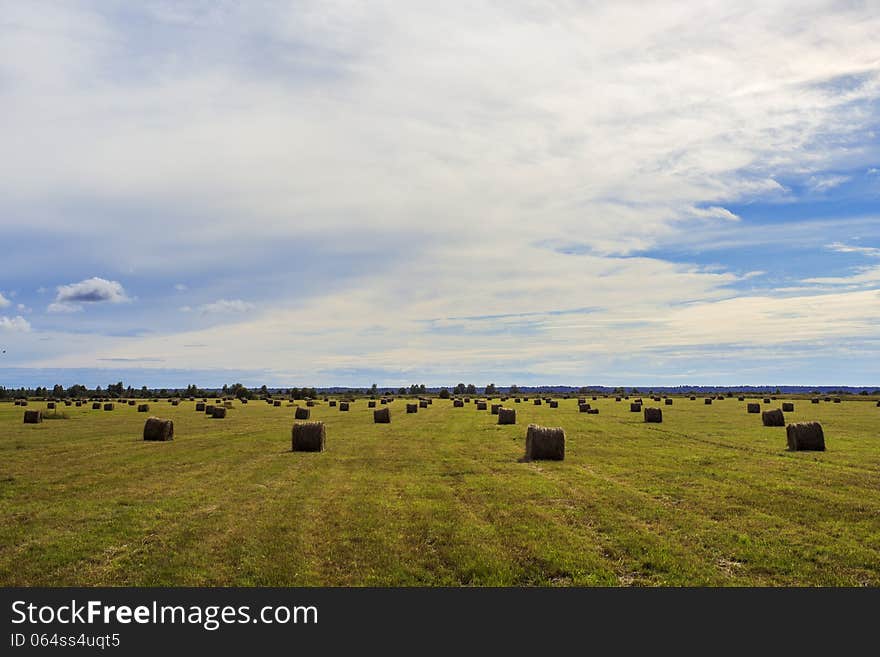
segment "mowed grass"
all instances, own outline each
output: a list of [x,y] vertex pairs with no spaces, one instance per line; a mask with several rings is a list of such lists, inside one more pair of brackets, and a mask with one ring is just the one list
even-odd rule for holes
[[[113,412],[63,406],[70,419],[23,425],[23,408],[0,403],[0,585],[14,585],[779,585],[880,586],[880,408],[867,401],[813,404],[799,399],[786,421],[819,420],[824,426],[828,451],[789,453],[783,428],[766,428],[734,398],[711,404],[679,398],[663,409],[663,424],[643,424],[641,413],[629,413],[629,403],[599,398],[599,416],[578,413],[575,399],[560,400],[559,409],[507,401],[518,413],[516,426],[497,426],[497,416],[443,399],[408,416],[402,398],[391,404],[392,424],[375,426],[365,400],[358,400],[347,413],[322,403],[312,409],[312,419],[327,423],[327,450],[323,453],[291,453],[289,440],[294,408],[253,401],[218,421],[194,411],[194,402],[152,403],[150,414],[173,419],[176,438],[168,444],[142,441],[145,414],[119,404]],[[566,429],[565,462],[519,462],[528,422]]]

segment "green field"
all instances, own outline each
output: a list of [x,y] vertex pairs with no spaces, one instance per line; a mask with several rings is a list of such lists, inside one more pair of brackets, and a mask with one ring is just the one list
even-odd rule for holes
[[[151,414],[174,419],[175,441],[149,444],[141,439],[145,415],[126,405],[109,412],[61,406],[70,417],[24,426],[22,408],[0,403],[0,584],[5,585],[715,585],[880,586],[880,410],[872,400],[814,404],[800,398],[786,421],[820,420],[825,430],[827,452],[787,452],[784,428],[766,428],[734,398],[706,404],[676,397],[673,406],[663,406],[664,424],[645,424],[626,402],[598,398],[599,416],[577,413],[576,399],[561,399],[558,409],[505,402],[519,411],[516,426],[497,426],[495,415],[443,400],[407,416],[402,398],[392,403],[392,424],[375,426],[365,400],[358,400],[347,414],[319,402],[311,417],[327,424],[327,450],[322,453],[290,452],[293,407],[274,408],[258,401],[236,406],[225,419],[209,419],[189,402],[151,404]],[[528,422],[566,429],[566,460],[519,463]],[[29,408],[45,409],[45,403],[31,401]]]

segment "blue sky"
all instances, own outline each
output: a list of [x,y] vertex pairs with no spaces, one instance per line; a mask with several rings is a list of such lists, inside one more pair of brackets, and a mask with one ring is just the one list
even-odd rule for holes
[[0,385],[132,383],[152,385],[223,384],[396,386],[412,383],[668,385],[880,385],[880,21],[869,3],[810,2],[576,3],[268,2],[0,2],[0,346]]

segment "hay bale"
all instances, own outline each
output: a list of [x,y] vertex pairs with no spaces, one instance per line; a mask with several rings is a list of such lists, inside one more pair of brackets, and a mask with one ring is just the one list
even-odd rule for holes
[[533,404],[536,406],[538,406],[542,405],[542,400],[538,398],[537,398],[533,400]]
[[429,403],[425,400],[422,400],[418,402],[420,408],[428,408]]
[[76,407],[80,407],[82,406],[82,402],[80,401],[76,401],[75,404]]
[[794,412],[794,404],[791,402],[783,402],[782,405],[782,411],[785,412]]
[[577,401],[578,405],[586,404],[586,398],[582,397],[580,398],[578,398]]
[[113,411],[115,407],[113,403],[105,403],[103,406],[103,410],[106,411]]
[[741,396],[739,398],[738,396],[738,401],[743,402],[741,401],[745,401],[745,397]]
[[565,431],[560,427],[546,427],[530,424],[527,429],[524,461],[536,460],[564,460],[565,448]]
[[769,398],[764,398],[763,401],[764,404],[768,404],[771,403],[771,399]]
[[197,402],[195,406],[195,410],[198,412],[205,412],[206,406],[207,405],[203,402]]
[[498,409],[498,425],[509,425],[516,424],[516,410],[502,407]]
[[747,413],[752,414],[756,414],[761,412],[760,404],[756,403],[747,403]]
[[477,403],[476,401],[476,409],[479,410],[487,410],[487,403],[482,401],[478,401]]
[[501,404],[492,404],[491,407],[490,411],[492,415],[498,415],[499,411],[502,406]]
[[47,409],[51,410],[56,408],[56,404],[53,402],[48,402],[47,405]]
[[578,408],[580,413],[586,413],[591,409],[591,405],[588,403],[584,402],[578,404]]
[[315,406],[315,401],[311,400],[307,400],[306,402],[306,406],[311,408]]
[[373,412],[374,423],[391,423],[390,409],[386,407],[385,408],[377,409]]
[[[820,400],[817,398],[811,398],[811,403],[814,404],[819,404]],[[880,402],[878,402],[878,406],[880,406]]]
[[145,423],[143,433],[143,440],[148,441],[169,441],[173,440],[174,433],[172,420],[157,418],[159,417],[148,417]]
[[130,400],[127,402],[129,406],[132,406],[136,405],[136,401],[134,400]]
[[302,407],[296,407],[295,414],[295,420],[310,420],[310,409]]
[[137,412],[148,412],[149,410],[149,405],[147,404],[139,404],[137,408]]
[[587,411],[587,414],[599,414],[599,409],[595,408],[592,408]]
[[696,400],[696,396],[690,396],[689,399],[690,401],[694,401]]
[[841,398],[834,398],[833,401],[833,403],[841,403]]
[[621,397],[615,397],[615,402],[622,402]]
[[417,413],[418,411],[418,404],[412,403],[407,403],[406,406],[406,413],[409,414]]
[[171,405],[174,406],[178,406],[180,402],[179,398],[171,401]]
[[329,407],[336,407],[337,405],[337,401],[333,400],[332,400],[330,401],[329,402]]
[[785,426],[784,416],[782,410],[778,409],[771,410],[765,411],[762,414],[762,422],[764,426],[769,427]]
[[463,408],[464,404],[463,400],[458,399],[454,399],[456,400],[453,400],[453,407],[456,408]]
[[323,422],[302,422],[293,424],[291,434],[292,444],[291,451],[322,452],[325,450],[326,438],[325,426]]
[[279,400],[274,400],[273,403],[273,407],[280,407],[281,405],[281,401]]
[[212,415],[214,411],[215,407],[213,404],[207,404],[209,405],[205,405],[204,412],[205,410],[206,415]]
[[558,401],[552,400],[554,401],[550,401],[549,404],[550,408],[558,408]]
[[102,406],[100,402],[94,402],[92,405],[92,410],[100,410]]
[[368,404],[368,408],[376,408],[376,401],[369,401]]
[[792,451],[825,451],[824,433],[821,425],[817,422],[804,422],[789,424],[786,428],[788,449]]
[[649,423],[662,423],[662,409],[660,408],[646,407],[644,410],[644,422]]
[[226,417],[227,412],[227,408],[224,406],[214,406],[211,416],[212,419],[222,419]]
[[665,405],[671,405],[673,404],[673,400],[670,398],[666,398],[664,401]]
[[42,412],[39,410],[26,410],[24,413],[24,417],[23,424],[34,424],[42,422]]
[[713,399],[711,398],[705,398],[704,401],[704,405],[712,405],[713,401]]
[[642,408],[642,404],[633,402],[631,403],[630,404],[630,412],[634,412],[637,413],[641,412]]
[[824,402],[830,402],[831,400],[831,398],[829,397],[824,397]]
[[349,411],[350,407],[350,402],[339,402],[339,411],[341,412],[345,412]]

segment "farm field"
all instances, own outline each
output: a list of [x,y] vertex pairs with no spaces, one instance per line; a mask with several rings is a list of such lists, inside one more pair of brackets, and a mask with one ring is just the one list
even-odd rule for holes
[[[409,415],[402,397],[391,403],[392,424],[374,424],[365,399],[359,399],[347,413],[318,401],[310,419],[326,422],[327,442],[324,453],[290,452],[294,407],[235,402],[225,419],[209,419],[188,401],[151,403],[148,415],[121,404],[113,412],[61,406],[69,418],[22,424],[23,408],[0,403],[0,584],[8,586],[65,585],[454,586],[546,586],[771,585],[880,586],[880,410],[873,399],[815,404],[799,398],[785,422],[821,421],[825,432],[826,452],[787,452],[785,427],[762,427],[760,416],[746,414],[746,401],[675,398],[672,407],[644,400],[663,409],[663,424],[648,424],[623,401],[586,398],[600,414],[579,413],[576,399],[559,399],[559,408],[504,402],[517,410],[517,424],[499,427],[495,414],[439,399]],[[521,462],[528,423],[566,429],[566,460]],[[175,440],[163,443],[142,441],[143,423],[149,414],[174,420]],[[28,408],[45,410],[45,403],[31,401]],[[761,408],[779,408],[782,398]]]

